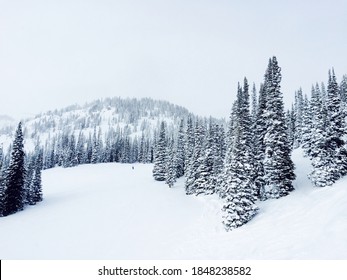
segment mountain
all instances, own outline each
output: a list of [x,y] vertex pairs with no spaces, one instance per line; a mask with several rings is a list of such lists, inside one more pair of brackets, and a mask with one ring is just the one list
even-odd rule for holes
[[[23,126],[25,141],[25,148],[28,153],[34,150],[36,145],[44,148],[44,168],[50,168],[56,164],[68,166],[76,164],[66,163],[66,154],[71,147],[84,149],[82,153],[87,154],[89,149],[89,154],[83,156],[88,159],[78,159],[78,164],[92,162],[92,147],[98,144],[98,156],[107,158],[98,158],[96,162],[133,162],[137,161],[150,162],[153,156],[153,147],[160,124],[163,120],[170,135],[175,135],[181,120],[193,115],[185,108],[163,101],[146,98],[139,99],[133,98],[122,99],[118,97],[97,100],[81,105],[73,105],[59,110],[49,111],[23,121]],[[14,124],[7,126],[0,131],[0,139],[5,153],[9,150],[15,128]],[[144,153],[141,159],[137,153]],[[130,155],[124,154],[129,150]],[[68,157],[77,157],[72,154]]]

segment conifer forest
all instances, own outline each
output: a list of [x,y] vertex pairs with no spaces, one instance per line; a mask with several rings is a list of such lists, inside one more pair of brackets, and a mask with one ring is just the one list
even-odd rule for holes
[[296,91],[294,104],[284,104],[281,88],[282,72],[277,59],[274,55],[269,59],[262,82],[259,86],[249,82],[246,78],[237,85],[233,96],[234,103],[230,104],[231,112],[228,120],[211,117],[200,117],[177,105],[148,98],[138,99],[109,98],[88,103],[83,106],[75,105],[59,110],[42,113],[31,119],[22,120],[16,127],[5,127],[0,130],[3,139],[11,139],[10,144],[2,146],[0,152],[0,216],[5,217],[34,205],[45,199],[41,176],[43,170],[59,167],[70,168],[78,165],[115,162],[152,164],[153,180],[162,182],[163,187],[174,188],[177,180],[183,176],[186,195],[200,196],[215,195],[223,202],[222,219],[225,230],[231,231],[249,222],[259,213],[258,202],[288,196],[295,190],[293,183],[296,177],[296,170],[291,155],[294,149],[301,149],[312,164],[307,175],[314,187],[322,188],[330,186],[347,174],[346,118],[347,106],[347,74],[338,82],[333,68],[327,72],[327,82],[313,83],[311,93],[304,93],[300,88]]

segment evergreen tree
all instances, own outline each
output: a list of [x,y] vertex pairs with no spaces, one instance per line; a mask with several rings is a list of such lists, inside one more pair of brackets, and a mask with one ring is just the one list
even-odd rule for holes
[[344,111],[346,110],[347,98],[347,75],[344,75],[340,84],[340,96],[342,104],[343,109]]
[[4,159],[3,153],[3,149],[1,145],[0,152],[0,217],[3,216],[4,206],[5,188],[6,183],[5,180],[3,165],[3,157]]
[[226,163],[224,175],[224,183],[226,184],[225,199],[224,205],[222,209],[225,213],[223,216],[223,223],[226,229],[229,230],[239,227],[248,222],[257,214],[258,210],[257,206],[254,203],[254,198],[251,179],[249,176],[249,167],[243,150],[244,146],[241,142],[241,138],[242,130],[240,126],[236,127],[234,143],[229,155],[229,159]]
[[193,153],[190,159],[189,166],[186,177],[185,186],[186,194],[190,195],[191,194],[197,194],[201,193],[201,188],[200,190],[201,182],[199,178],[203,175],[201,170],[198,170],[203,161],[204,155],[203,157],[204,151],[205,129],[203,124],[201,120],[197,119],[196,121],[194,133],[194,146]]
[[82,164],[86,162],[84,162],[85,150],[85,146],[84,148],[85,140],[84,136],[82,132],[83,131],[80,131],[78,137],[76,145],[76,156],[77,164]]
[[176,154],[174,148],[175,144],[174,143],[173,137],[169,142],[169,146],[168,144],[167,149],[166,155],[167,153],[166,162],[166,170],[165,181],[167,185],[171,188],[174,184],[176,182],[177,174],[176,175],[177,170],[176,165],[177,167],[176,158]]
[[24,196],[24,180],[25,176],[24,159],[25,155],[24,152],[22,126],[21,122],[20,122],[16,131],[11,156],[11,161],[9,167],[8,167],[4,200],[4,208],[3,215],[6,216],[17,212],[23,210],[24,206],[23,200]]
[[92,141],[92,151],[91,158],[90,162],[94,164],[98,163],[100,162],[101,148],[101,133],[100,129],[98,135],[96,132],[96,127],[94,127],[94,129]]
[[209,150],[206,151],[206,164],[212,165],[212,169],[209,175],[207,188],[205,191],[206,194],[212,194],[218,191],[218,188],[221,184],[220,180],[221,174],[223,170],[225,154],[225,137],[224,128],[217,124],[211,122],[208,138],[209,136],[210,148],[211,152],[209,154]]
[[301,88],[296,92],[295,97],[295,101],[294,105],[295,113],[295,118],[294,139],[293,148],[297,148],[301,146],[302,138],[303,117],[303,104],[304,100],[302,90]]
[[254,162],[254,172],[255,176],[254,180],[255,188],[255,192],[258,198],[261,198],[261,196],[264,192],[264,168],[263,164],[265,157],[265,145],[264,140],[267,129],[266,114],[267,93],[266,92],[265,87],[262,83],[260,89],[258,101],[258,105],[257,116],[254,125],[253,131],[254,131],[252,139],[253,144]]
[[251,106],[252,104],[252,109],[251,113],[252,123],[255,123],[256,119],[257,119],[258,107],[257,93],[255,84],[253,83],[252,93],[252,97],[251,99],[252,101]]
[[153,174],[154,179],[158,181],[165,181],[166,177],[166,173],[167,153],[167,145],[166,132],[165,123],[163,120],[161,123],[159,135],[155,150]]
[[302,137],[302,147],[304,151],[304,155],[309,157],[312,151],[312,144],[311,146],[312,138],[312,133],[314,129],[314,121],[313,123],[314,117],[314,110],[312,102],[317,100],[318,96],[316,96],[316,91],[314,87],[312,85],[311,93],[311,97],[310,101],[308,101],[307,96],[305,96],[303,109],[303,116]]
[[43,162],[42,159],[43,153],[41,149],[37,149],[35,157],[35,161],[32,178],[29,191],[29,203],[30,205],[34,205],[39,202],[42,201],[43,197],[42,188],[41,175],[41,171],[43,166]]
[[[203,137],[201,144],[196,143],[200,148],[198,152],[199,156],[196,153],[192,155],[198,156],[196,160],[197,168],[194,177],[194,182],[192,186],[192,189],[195,195],[204,194],[213,194],[215,185],[212,185],[213,170],[214,160],[214,133],[212,121],[210,119],[210,124],[208,132],[202,129],[201,132],[205,134]],[[196,135],[198,140],[199,135]]]
[[186,134],[185,139],[185,161],[184,168],[185,166],[184,173],[186,175],[187,175],[189,171],[191,160],[191,159],[193,155],[195,141],[194,136],[194,132],[193,121],[191,116],[189,116],[187,122]]
[[294,107],[293,104],[291,110],[287,110],[286,115],[286,121],[288,140],[289,144],[292,150],[294,144],[295,126],[295,118],[294,113],[295,115],[294,108]]
[[347,174],[347,152],[345,148],[344,135],[345,137],[345,115],[342,106],[341,97],[335,75],[334,71],[329,72],[328,90],[326,97],[326,106],[322,106],[321,112],[318,116],[320,117],[315,123],[315,129],[312,136],[312,145],[314,149],[312,153],[312,163],[313,169],[309,176],[315,186],[323,187],[331,185],[338,179]]
[[284,111],[283,98],[280,88],[281,76],[281,71],[275,56],[269,62],[265,82],[265,88],[267,97],[265,118],[266,116],[267,128],[264,140],[265,147],[264,170],[264,192],[261,196],[261,199],[273,198],[277,198],[288,195],[294,188],[291,182],[295,179],[294,166],[290,155],[291,151],[286,132],[287,128],[286,127]]
[[184,175],[185,167],[185,141],[184,124],[184,120],[182,119],[180,123],[179,129],[177,137],[177,142],[175,147],[176,153],[176,172],[175,172],[178,179]]

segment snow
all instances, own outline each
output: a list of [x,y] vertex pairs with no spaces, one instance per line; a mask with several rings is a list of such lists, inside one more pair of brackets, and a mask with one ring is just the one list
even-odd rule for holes
[[313,187],[307,177],[311,167],[307,158],[302,158],[302,150],[294,150],[293,157],[296,167],[295,191],[288,196],[277,200],[258,202],[259,214],[247,224],[230,232],[226,232],[222,224],[222,201],[216,196],[186,196],[184,190],[184,179],[180,179],[171,190],[165,183],[154,181],[152,177],[152,165],[137,164],[133,165],[112,163],[80,166],[72,168],[55,168],[43,172],[44,201],[17,214],[0,218],[0,259],[253,259],[347,259],[347,177],[330,187],[322,188]]

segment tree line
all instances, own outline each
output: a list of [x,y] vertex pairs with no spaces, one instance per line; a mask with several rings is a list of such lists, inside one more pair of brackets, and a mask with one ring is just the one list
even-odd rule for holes
[[296,93],[296,98],[291,110],[285,111],[281,89],[281,70],[276,57],[271,57],[258,93],[254,85],[250,93],[248,81],[244,79],[243,85],[238,85],[236,101],[233,103],[229,121],[226,129],[215,121],[197,118],[193,120],[189,118],[181,123],[178,134],[174,138],[165,131],[165,122],[162,122],[155,148],[153,174],[154,180],[165,181],[171,188],[178,177],[185,176],[185,190],[187,195],[216,194],[224,201],[223,212],[223,222],[226,230],[232,230],[250,221],[259,211],[256,204],[257,200],[277,199],[287,195],[294,190],[293,182],[295,178],[294,164],[290,156],[293,148],[302,148],[306,156],[310,157],[312,164],[312,170],[309,175],[313,185],[322,187],[330,185],[347,173],[346,147],[344,137],[346,133],[345,114],[347,91],[347,79],[345,75],[339,87],[334,72],[330,70],[327,91],[316,86],[312,91],[311,101],[302,96],[301,90]]

